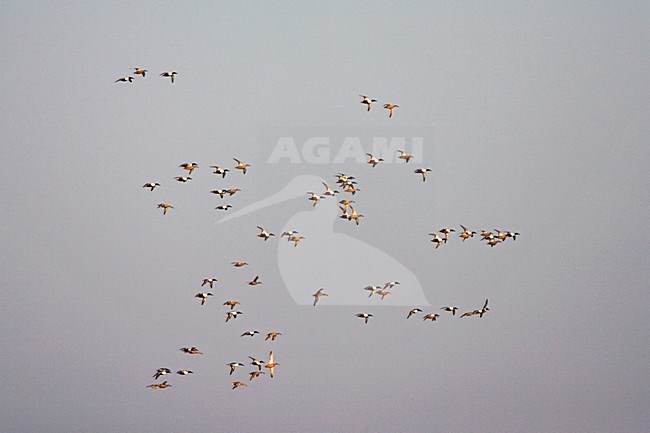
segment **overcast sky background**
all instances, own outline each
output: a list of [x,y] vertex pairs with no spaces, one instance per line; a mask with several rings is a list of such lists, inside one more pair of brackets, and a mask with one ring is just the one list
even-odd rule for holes
[[[204,432],[221,431],[330,432],[335,431],[646,432],[650,421],[648,214],[650,71],[648,2],[415,2],[380,5],[373,2],[37,2],[12,1],[0,5],[1,103],[0,153],[6,173],[0,187],[0,300],[0,418],[3,432]],[[349,160],[342,164],[267,163],[280,136],[295,136],[299,152],[304,138],[327,136],[334,156],[346,137],[358,137],[367,150],[370,137],[423,137],[422,163],[388,163],[374,168]],[[366,215],[359,226],[338,219],[334,200],[326,199],[314,210],[304,194],[219,224],[218,203],[233,203],[233,213],[287,188],[300,175],[316,176],[293,191],[320,191],[319,177],[331,183],[340,170],[359,179],[358,210]],[[496,228],[521,232],[521,237],[491,249],[474,238],[462,244],[456,236],[436,252],[426,233],[461,223],[475,230]],[[430,305],[417,304],[429,313],[451,303],[468,312],[489,298],[491,310],[483,319],[442,316],[435,324],[405,318],[417,284]],[[410,280],[385,300],[362,306],[340,301],[362,291],[355,278],[375,285],[390,279]],[[228,377],[227,362],[266,357],[272,348],[280,365],[274,377],[247,382],[250,364]],[[274,237],[266,243],[255,237],[260,224],[279,235],[289,221],[301,221],[306,238],[296,249]],[[168,378],[173,388],[158,391],[145,388],[158,367],[193,369],[195,375]],[[224,180],[210,173],[209,165],[233,165],[235,156],[253,164],[248,175],[232,172]],[[367,114],[358,93],[401,105],[391,120],[378,104]],[[207,276],[220,279],[205,307],[193,298]],[[247,329],[283,332],[274,343],[238,337]],[[181,163],[196,161],[201,165],[186,185],[175,182]],[[239,299],[243,316],[225,324],[225,299]],[[113,83],[138,65],[151,72],[132,83]],[[240,187],[241,193],[221,202],[210,189]],[[322,286],[331,295],[313,309],[309,295]],[[197,346],[206,354],[195,358],[178,352],[182,346]],[[419,165],[433,168],[425,184],[412,171]],[[175,84],[157,75],[166,69],[179,72]],[[353,315],[363,310],[375,315],[367,326]],[[176,206],[165,217],[155,204],[165,201]],[[150,180],[164,185],[152,193],[140,187]],[[244,380],[250,386],[231,391],[229,380]],[[251,266],[235,270],[229,262],[244,259]],[[245,285],[257,274],[262,286]]]

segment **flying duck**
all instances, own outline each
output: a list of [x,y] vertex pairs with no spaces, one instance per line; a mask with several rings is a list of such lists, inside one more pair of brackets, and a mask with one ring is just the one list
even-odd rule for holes
[[470,317],[475,315],[479,315],[480,318],[490,309],[487,307],[488,303],[488,299],[486,299],[483,308],[464,313],[461,317]]
[[263,283],[260,281],[259,280],[259,276],[257,276],[251,281],[247,282],[247,284],[251,286],[255,286]]
[[376,292],[381,298],[381,300],[384,300],[384,298],[392,293],[392,292],[385,290],[384,291],[383,289]]
[[389,118],[392,118],[394,109],[399,107],[399,105],[395,105],[388,103],[382,107],[389,110]]
[[259,331],[255,330],[250,330],[245,332],[239,337],[251,336],[249,337],[254,337],[255,334],[259,334]]
[[157,206],[157,208],[162,208],[163,210],[163,214],[166,215],[168,209],[173,209],[175,208],[171,205],[164,203],[159,203]]
[[298,231],[294,230],[286,230],[288,231],[284,231],[281,235],[281,237],[287,236],[288,239],[286,240],[290,241],[290,238],[295,235],[298,235],[299,233]]
[[251,360],[250,364],[258,367],[258,370],[261,371],[261,369],[265,364],[265,362],[260,360],[257,360],[256,358],[249,356],[249,357]]
[[369,285],[363,288],[365,289],[362,289],[370,292],[370,293],[368,297],[370,297],[377,292],[382,289],[382,287],[377,285]]
[[231,171],[227,168],[223,168],[219,166],[211,166],[209,167],[214,169],[213,175],[214,174],[221,175],[223,179],[224,177],[225,179],[227,172]]
[[305,237],[296,235],[294,235],[290,237],[289,236],[288,241],[294,242],[294,247],[297,247],[299,242],[304,239],[305,239]]
[[232,375],[236,368],[240,366],[246,366],[242,363],[236,362],[231,362],[227,364],[230,368],[230,372],[229,375]]
[[269,340],[274,341],[278,336],[283,335],[279,332],[271,332],[266,335],[265,341]]
[[368,313],[358,313],[354,315],[359,318],[363,318],[366,325],[368,323],[368,319],[371,317],[373,317],[373,315]]
[[259,371],[253,371],[249,373],[250,377],[249,376],[249,381],[252,381],[253,379],[258,377],[263,374],[267,374],[265,372]]
[[206,285],[207,284],[211,287],[209,288],[213,288],[213,284],[217,281],[219,281],[215,278],[205,278],[207,279],[203,279],[201,286],[202,287]]
[[169,384],[165,381],[159,384],[152,384],[147,386],[149,389],[149,387],[153,389],[163,389],[173,386]]
[[272,350],[269,355],[268,361],[267,363],[264,367],[269,369],[270,377],[273,378],[274,376],[274,369],[275,367],[281,365],[278,363],[274,362],[274,356]]
[[343,207],[339,207],[343,210],[343,212],[347,214],[348,207],[349,207],[351,203],[356,203],[354,202],[356,201],[352,200],[343,199],[338,203],[343,205]]
[[276,236],[274,234],[269,232],[264,228],[260,226],[257,226],[258,229],[260,229],[260,233],[256,236],[262,238],[266,241],[272,236]]
[[445,241],[444,239],[440,237],[437,233],[430,233],[428,234],[434,237],[429,241],[436,243],[436,249],[440,248]]
[[229,306],[231,310],[234,310],[234,308],[236,305],[240,305],[240,302],[235,300],[229,300],[223,303],[224,306]]
[[228,190],[222,189],[215,189],[217,190],[212,190],[211,193],[218,195],[223,199],[224,197],[228,192]]
[[375,166],[380,162],[384,161],[384,159],[375,157],[374,155],[370,153],[366,153],[366,154],[369,158],[370,159],[366,162],[373,167],[377,167]]
[[405,160],[406,163],[408,163],[413,156],[414,155],[407,154],[405,151],[401,150],[396,150],[400,153],[399,154],[398,158],[401,159]]
[[360,214],[358,214],[355,208],[350,205],[349,207],[351,211],[351,213],[347,215],[347,219],[350,221],[354,220],[357,226],[358,225],[359,225],[361,216],[362,217],[364,217],[364,215]]
[[458,309],[458,307],[454,306],[444,306],[446,307],[442,307],[441,310],[448,311],[448,312],[452,312],[452,315],[456,315],[455,314]]
[[168,374],[170,374],[173,372],[169,369],[167,368],[158,368],[156,372],[153,376],[153,378],[157,381],[160,376]]
[[156,182],[149,182],[145,184],[144,183],[143,188],[149,188],[152,192],[156,187],[160,186],[160,184]]
[[225,322],[227,322],[232,319],[236,319],[239,314],[244,314],[240,311],[230,311],[226,313],[227,317]]
[[129,76],[127,77],[122,77],[116,80],[115,83],[122,82],[131,82],[133,81],[133,77]]
[[379,102],[375,99],[372,99],[367,96],[363,95],[358,95],[361,96],[363,98],[362,101],[359,102],[367,105],[367,111],[370,111],[372,106],[372,102],[373,103]]
[[448,239],[449,234],[456,231],[452,228],[443,228],[438,231],[444,235],[444,242],[446,243]]
[[313,207],[315,207],[320,201],[323,197],[323,196],[318,195],[313,192],[307,192],[308,196],[308,200],[312,201],[313,203]]
[[423,182],[426,181],[426,173],[432,171],[430,168],[418,168],[414,170],[414,173],[423,175],[422,176]]
[[412,316],[416,314],[418,314],[424,311],[418,308],[413,308],[415,309],[410,310],[407,316],[407,320],[408,319]]
[[134,70],[133,74],[138,75],[142,75],[143,79],[145,77],[146,73],[148,70],[137,67],[134,68]]
[[199,167],[198,163],[194,162],[190,163],[184,163],[178,166],[188,171],[189,173],[187,174],[191,175],[194,170]]
[[321,183],[325,186],[325,190],[322,195],[325,196],[334,196],[340,192],[338,191],[336,191],[331,188],[327,183],[323,182]]
[[174,83],[174,76],[177,75],[177,72],[168,72],[166,71],[160,74],[160,76],[164,77],[168,77],[170,78],[172,83]]
[[459,237],[460,237],[463,239],[463,243],[466,239],[473,237],[476,233],[475,231],[469,231],[465,226],[461,225],[460,225],[463,230],[460,234]]
[[235,169],[241,170],[243,174],[246,174],[248,166],[249,168],[250,166],[250,164],[244,164],[243,162],[236,158],[232,158],[237,162],[237,166],[236,164]]
[[201,305],[203,305],[205,304],[207,299],[209,296],[213,296],[213,294],[211,293],[200,292],[195,295],[195,298],[200,298],[201,300]]
[[324,296],[328,296],[328,294],[324,293],[324,289],[322,288],[321,288],[311,296],[313,296],[314,297],[314,301],[313,306],[315,307],[318,302],[319,302],[320,298]]

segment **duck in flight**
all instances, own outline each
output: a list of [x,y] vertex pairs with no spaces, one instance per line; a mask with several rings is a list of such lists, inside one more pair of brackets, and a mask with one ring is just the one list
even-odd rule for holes
[[205,278],[207,279],[203,279],[201,286],[202,287],[208,284],[212,290],[213,287],[213,284],[218,281],[216,278]]
[[171,72],[166,71],[160,74],[160,76],[164,77],[168,77],[170,78],[172,83],[174,83],[174,76],[178,74],[175,71]]
[[389,118],[392,118],[394,110],[394,109],[399,107],[399,105],[395,105],[388,103],[382,107],[389,110]]
[[328,296],[328,294],[324,293],[324,289],[322,288],[321,288],[311,296],[315,297],[314,298],[313,306],[315,307],[320,300],[320,298],[324,296]]
[[259,334],[259,331],[255,330],[250,330],[245,332],[239,337],[244,337],[246,336],[253,337],[256,335],[254,334]]
[[481,317],[490,309],[487,307],[488,303],[488,299],[486,299],[483,308],[464,313],[461,317],[470,317],[475,315],[479,315],[479,318],[483,318]]
[[211,166],[209,167],[214,169],[213,175],[214,174],[221,175],[223,179],[224,177],[225,179],[227,172],[231,171],[227,168],[223,168],[219,166]]
[[265,364],[265,362],[261,360],[259,360],[253,357],[249,356],[249,357],[251,360],[250,364],[258,367],[258,371],[261,371],[261,369]]
[[222,304],[225,306],[229,306],[231,310],[234,310],[234,308],[236,305],[240,305],[240,302],[235,300],[228,300]]
[[236,164],[235,169],[241,170],[243,174],[247,174],[247,170],[250,166],[250,164],[245,164],[240,160],[236,158],[232,158],[237,162],[237,166]]
[[260,233],[256,236],[262,238],[266,241],[272,236],[276,236],[274,234],[267,231],[264,227],[258,226],[257,227],[259,230],[260,228]]
[[370,153],[366,153],[366,154],[369,158],[370,159],[366,162],[374,168],[375,167],[381,162],[385,160],[384,159],[375,157],[374,155]]
[[242,363],[238,362],[231,362],[227,364],[230,368],[230,372],[229,375],[231,375],[235,372],[236,368],[242,366],[246,366]]
[[275,367],[281,365],[278,363],[274,362],[274,356],[272,350],[269,355],[268,361],[266,365],[264,367],[268,369],[269,369],[270,377],[273,378],[274,376],[274,369]]
[[460,236],[463,240],[463,242],[467,239],[472,237],[477,233],[474,231],[469,231],[465,226],[461,225],[459,226],[464,230],[460,233],[459,238]]
[[172,372],[170,369],[166,368],[159,368],[153,376],[153,378],[157,381],[160,376],[168,374],[171,374]]
[[230,311],[226,313],[226,323],[232,319],[236,319],[239,314],[244,314],[240,311]]
[[370,317],[373,317],[373,315],[368,313],[359,313],[355,314],[356,317],[364,319],[364,323],[367,324]]
[[147,386],[147,388],[158,389],[164,389],[170,387],[172,387],[172,385],[167,383],[167,381],[165,381],[159,384],[152,384]]
[[181,168],[188,171],[189,172],[188,175],[191,175],[193,171],[199,167],[198,163],[194,162],[190,163],[184,163],[178,166]]
[[372,103],[374,103],[379,102],[375,99],[371,99],[370,97],[363,95],[358,95],[361,96],[363,98],[362,101],[359,102],[367,105],[367,111],[370,111],[372,107]]
[[207,299],[209,296],[213,296],[213,294],[211,293],[200,292],[195,295],[195,298],[200,298],[201,300],[201,305],[203,305],[206,303]]
[[160,184],[156,182],[149,182],[145,184],[144,183],[143,188],[149,188],[151,192],[152,191],[155,189],[155,188],[160,186]]
[[259,371],[253,371],[249,373],[250,377],[249,376],[249,381],[252,381],[253,379],[258,377],[263,374],[267,374],[265,372]]
[[446,306],[441,308],[441,310],[445,311],[452,312],[452,315],[456,315],[455,314],[458,309],[458,307],[454,306]]
[[410,310],[407,316],[407,320],[408,319],[413,316],[413,315],[418,314],[422,312],[422,310],[418,308],[413,308],[415,309]]
[[166,215],[168,209],[174,209],[174,207],[173,206],[166,203],[159,203],[157,206],[157,208],[162,208],[163,210],[163,215]]
[[403,160],[407,163],[413,158],[413,155],[409,154],[402,150],[397,150],[399,153],[398,159],[402,159]]
[[422,176],[423,182],[426,181],[426,173],[433,171],[429,168],[418,168],[414,170],[414,173],[423,175]]

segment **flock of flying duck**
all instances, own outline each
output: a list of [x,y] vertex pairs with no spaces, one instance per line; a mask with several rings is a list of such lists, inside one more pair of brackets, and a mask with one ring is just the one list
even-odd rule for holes
[[[323,193],[307,192],[307,197],[314,208],[324,199],[344,193],[354,196],[360,189],[354,176],[343,173],[337,173],[335,182],[340,191],[323,182]],[[275,367],[281,365],[275,361],[272,350],[266,360],[261,360],[249,355],[250,363],[254,368],[248,375],[249,382],[265,374],[267,369],[270,378],[274,377]],[[494,230],[495,231],[482,230],[479,235],[491,248],[511,238],[514,242],[519,232]],[[338,202],[341,213],[338,217],[359,225],[362,216],[353,205],[355,201],[350,198],[341,198]],[[371,296],[376,295],[381,301],[393,292],[388,290],[400,285],[399,281],[390,281],[382,285],[369,285],[363,288]],[[431,242],[436,244],[434,249],[439,249],[448,241],[451,234],[457,231],[453,228],[442,228],[436,233],[428,233],[432,237]],[[227,299],[222,305],[227,308],[225,322],[227,323],[245,313],[234,308],[242,303],[233,299]],[[191,181],[193,172],[200,168],[197,162],[186,162],[178,166],[188,173],[173,178],[180,183]],[[297,247],[304,238],[297,230],[286,230],[278,238],[285,238]],[[461,318],[476,316],[480,318],[489,311],[487,298],[482,307],[462,313]],[[239,188],[226,188],[209,191],[222,199],[227,196],[231,197],[240,192]],[[235,164],[233,169],[245,175],[252,166],[234,157]],[[259,231],[256,236],[266,242],[276,235],[262,226],[256,226]],[[225,180],[231,169],[218,165],[212,165],[213,173]],[[461,225],[458,237],[464,241],[479,234]],[[203,307],[214,293],[200,291],[194,295]],[[330,296],[321,287],[313,295],[313,307],[317,306],[323,297]],[[241,367],[247,365],[238,361],[234,361],[227,364],[230,377]],[[173,373],[170,368],[162,367],[156,370],[153,376],[154,380]],[[385,160],[368,153],[367,164],[374,168]],[[179,350],[188,355],[204,355],[197,347],[184,347]],[[213,288],[218,278],[211,277],[203,279],[201,287]],[[166,381],[150,384],[146,388],[163,389],[173,386]],[[371,110],[372,106],[377,100],[361,94],[363,98],[361,103],[367,105],[367,111]],[[367,325],[373,314],[362,312],[354,315]],[[441,316],[433,312],[422,315],[422,320],[434,322]],[[397,158],[408,163],[413,156],[399,149]],[[416,168],[414,173],[422,176],[422,182],[426,181],[426,176],[431,168]],[[283,333],[276,331],[266,333],[265,341],[274,341]],[[157,205],[165,216],[169,209],[175,209],[171,204],[162,202]],[[157,182],[147,182],[142,187],[153,191],[162,185]],[[247,330],[239,336],[252,338],[261,333],[257,330]],[[419,308],[413,308],[406,314],[406,319],[425,312]],[[236,380],[231,382],[232,389],[249,386],[244,381]],[[440,309],[455,315],[459,308],[455,306],[445,306]],[[214,209],[226,212],[232,208],[232,204],[220,204]],[[255,276],[252,280],[247,282],[250,287],[262,284],[259,276]],[[245,267],[249,263],[241,261],[234,261],[230,264],[237,268]],[[388,109],[390,118],[398,105],[385,104],[384,108]],[[133,74],[145,77],[147,69],[135,68]],[[175,372],[181,376],[193,374],[192,370],[183,369]],[[163,72],[160,76],[169,77],[173,83],[175,72]],[[133,81],[133,76],[119,78],[116,82]]]
[[[250,356],[250,364],[255,368],[248,375],[250,381],[268,373],[272,379],[275,374],[275,368],[281,364],[275,362],[273,351],[271,351],[266,361]],[[234,309],[242,303],[233,299],[227,299],[222,305],[227,308],[225,322],[235,319],[240,315],[245,313]],[[162,376],[174,374],[172,370],[166,367],[161,367],[156,370],[153,376],[153,380],[159,380]],[[213,296],[213,292],[198,292],[193,296],[199,300],[201,306],[206,305],[208,298]],[[233,361],[226,364],[229,370],[229,376],[233,375],[239,367],[245,367],[246,364],[237,361]],[[179,350],[188,355],[204,355],[197,347],[182,347]],[[208,287],[212,290],[219,279],[210,277],[202,280],[201,287]],[[264,341],[274,342],[283,333],[276,331],[271,331],[266,333]],[[166,381],[161,382],[148,385],[147,388],[158,389],[164,389],[173,386]],[[261,332],[256,330],[247,330],[239,336],[252,338]],[[239,380],[231,381],[232,389],[248,386],[248,384]],[[262,284],[258,275],[256,277],[246,283],[250,286],[256,286]],[[247,262],[235,261],[230,264],[236,268],[242,268],[249,265]],[[191,370],[184,369],[176,371],[176,374],[183,376],[195,373]]]
[[[158,75],[166,78],[170,78],[171,82],[174,83],[175,77],[178,73],[174,71],[165,71]],[[149,71],[146,69],[135,67],[132,73],[134,75],[140,75],[144,78]],[[114,83],[123,82],[127,82],[131,83],[134,81],[134,77],[131,75],[125,76],[117,79]]]

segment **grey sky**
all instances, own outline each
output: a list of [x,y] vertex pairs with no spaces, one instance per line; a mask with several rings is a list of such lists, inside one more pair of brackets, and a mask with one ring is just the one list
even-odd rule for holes
[[[650,422],[648,256],[648,144],[650,9],[646,2],[417,2],[378,5],[373,2],[132,2],[13,2],[0,5],[1,104],[0,152],[5,170],[0,209],[0,330],[0,418],[3,432],[331,431],[645,432]],[[371,306],[332,305],[353,287],[329,286],[344,271],[315,279],[304,295],[323,287],[331,294],[316,308],[298,303],[286,280],[294,252],[297,282],[309,281],[307,253],[334,256],[337,252],[305,240],[298,248],[256,238],[260,224],[279,234],[291,217],[312,209],[305,194],[218,225],[217,203],[232,203],[235,212],[284,189],[297,175],[313,175],[332,183],[339,170],[359,176],[358,208],[366,215],[359,226],[336,219],[331,227],[333,234],[368,245],[401,263],[421,286],[433,312],[450,303],[471,311],[489,297],[491,310],[483,319],[442,317],[434,324],[404,318],[410,307],[401,305],[412,285]],[[345,137],[401,136],[424,137],[423,163],[357,164],[267,163],[280,136],[331,136],[330,150],[335,154]],[[517,240],[491,249],[475,240],[454,239],[435,252],[426,233],[458,224],[520,231]],[[266,357],[272,348],[280,365],[273,380],[265,377],[245,388],[230,391],[227,362]],[[157,367],[193,369],[195,375],[169,378],[174,388],[156,391],[145,388]],[[209,172],[208,165],[233,165],[233,156],[253,164],[250,173],[218,178]],[[379,103],[367,114],[358,93],[401,105],[391,120]],[[193,298],[204,277],[220,279],[205,307]],[[238,337],[247,328],[284,333],[273,343]],[[240,300],[245,314],[226,325],[223,301]],[[188,184],[176,184],[180,162],[200,163]],[[387,270],[363,254],[356,263],[363,275]],[[151,72],[131,83],[113,83],[138,65]],[[242,192],[222,202],[208,191],[222,187],[241,187]],[[411,171],[420,165],[434,169],[424,184]],[[197,345],[206,355],[190,358],[177,349]],[[164,217],[155,205],[164,200],[177,207]],[[362,310],[376,315],[366,327],[354,314]],[[166,69],[179,72],[175,84],[157,75]],[[152,193],[140,187],[148,180],[164,184]],[[256,288],[244,284],[257,274],[265,282]],[[316,210],[327,212],[335,203],[326,198]],[[247,260],[251,266],[235,270],[229,262]],[[303,191],[320,188],[316,180]]]

